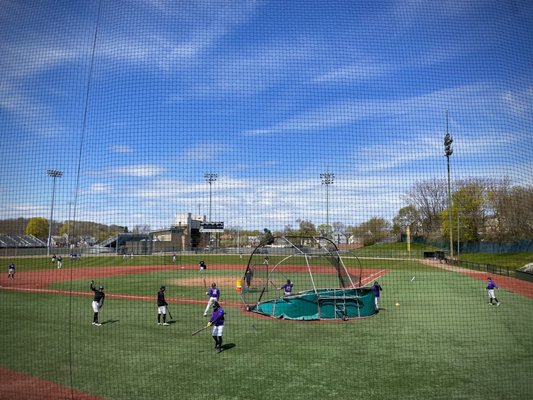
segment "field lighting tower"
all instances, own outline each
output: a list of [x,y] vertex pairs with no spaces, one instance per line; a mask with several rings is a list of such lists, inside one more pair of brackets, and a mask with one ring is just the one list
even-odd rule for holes
[[326,224],[328,231],[328,237],[329,235],[330,226],[329,223],[329,186],[334,183],[334,178],[335,178],[334,174],[329,172],[325,172],[320,174],[321,182],[324,185],[326,185]]
[[62,177],[63,173],[62,171],[49,169],[48,171],[47,169],[47,175],[53,179],[53,188],[52,193],[51,210],[49,227],[49,231],[47,243],[47,253],[48,257],[50,255],[51,245],[52,230],[53,220],[53,213],[55,196],[56,178],[58,178]]
[[451,186],[450,161],[450,158],[453,153],[452,145],[453,141],[452,137],[448,131],[448,111],[446,111],[446,134],[444,138],[444,150],[447,161],[448,188],[448,208],[449,226],[450,258],[450,262],[453,262],[453,244],[452,221],[452,209]]
[[206,181],[209,185],[209,220],[211,223],[212,219],[212,183],[216,181],[218,177],[219,176],[215,173],[206,173],[205,172],[204,177]]

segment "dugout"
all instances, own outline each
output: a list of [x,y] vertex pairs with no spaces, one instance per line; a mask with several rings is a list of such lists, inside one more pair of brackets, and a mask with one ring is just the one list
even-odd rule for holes
[[424,259],[436,259],[441,260],[445,259],[445,252],[443,251],[424,251],[423,254]]

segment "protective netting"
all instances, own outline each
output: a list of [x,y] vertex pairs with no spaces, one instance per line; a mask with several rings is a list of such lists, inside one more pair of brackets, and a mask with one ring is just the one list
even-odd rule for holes
[[[268,399],[286,396],[295,399],[529,399],[533,390],[533,282],[523,266],[532,263],[533,233],[533,68],[533,1],[433,1],[131,0],[1,0],[0,5],[0,257],[0,398],[178,399]],[[225,313],[224,330],[214,303],[217,298]],[[290,294],[284,292],[288,280],[294,285]],[[264,313],[245,311],[263,305]]]

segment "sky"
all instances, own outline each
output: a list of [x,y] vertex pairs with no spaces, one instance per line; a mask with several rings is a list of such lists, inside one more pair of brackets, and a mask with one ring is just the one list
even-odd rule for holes
[[[452,135],[451,180],[509,177],[514,185],[532,186],[533,148],[533,2],[526,0],[303,1],[73,0],[0,0],[0,150],[3,172],[0,176],[0,219],[49,215],[54,194],[54,221],[71,219],[156,229],[172,226],[175,214],[190,212],[235,228],[278,230],[306,219],[317,225],[336,222],[354,226],[375,217],[391,220],[406,203],[406,195],[417,182],[448,178],[443,146],[448,111],[448,131]],[[54,183],[45,171],[58,168],[65,174]],[[333,184],[322,184],[322,173],[334,173]],[[204,177],[207,172],[218,176],[210,185]]]

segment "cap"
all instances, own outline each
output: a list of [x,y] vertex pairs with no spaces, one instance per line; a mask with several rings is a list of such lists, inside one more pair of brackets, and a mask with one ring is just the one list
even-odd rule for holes
[[100,290],[103,290],[104,288],[103,284],[102,286],[101,284],[99,287]]
[[160,290],[164,290],[167,288],[165,286],[161,286],[160,289]]
[[211,285],[211,287],[214,287],[212,288],[216,287],[216,283],[214,281]]

